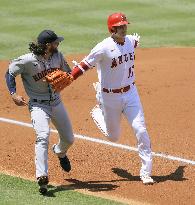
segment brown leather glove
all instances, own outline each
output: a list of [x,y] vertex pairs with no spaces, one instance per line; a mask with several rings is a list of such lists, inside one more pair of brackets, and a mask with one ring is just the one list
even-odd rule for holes
[[50,84],[52,88],[55,92],[59,92],[61,91],[72,83],[74,79],[72,75],[68,74],[68,73],[63,71],[59,69],[56,69],[56,70],[50,73],[45,76],[46,81]]

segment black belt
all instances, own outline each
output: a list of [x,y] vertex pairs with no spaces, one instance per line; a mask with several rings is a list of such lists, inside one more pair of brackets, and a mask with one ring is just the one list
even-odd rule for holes
[[48,102],[48,103],[52,101],[50,100],[43,100],[33,99],[30,101],[35,102],[44,103]]
[[[130,85],[128,85],[128,86],[117,89],[111,89],[103,88],[102,91],[108,93],[119,93],[128,92],[126,91],[130,90]],[[134,82],[131,84],[133,85],[136,83]]]

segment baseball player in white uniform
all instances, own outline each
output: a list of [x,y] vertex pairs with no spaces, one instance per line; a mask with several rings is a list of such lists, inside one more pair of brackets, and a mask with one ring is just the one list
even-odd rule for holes
[[151,178],[152,164],[152,157],[150,140],[145,123],[143,110],[135,83],[134,61],[135,57],[134,49],[136,48],[139,42],[139,35],[126,35],[127,31],[127,24],[129,24],[126,17],[123,13],[114,13],[107,18],[108,29],[111,34],[112,35],[99,43],[91,50],[90,54],[86,57],[77,65],[73,69],[71,73],[75,80],[87,70],[96,66],[98,75],[99,82],[96,88],[97,92],[96,96],[104,118],[106,129],[106,135],[110,141],[118,141],[120,134],[120,129],[121,115],[124,114],[135,133],[137,140],[139,153],[142,163],[140,174],[141,181],[145,184],[153,184],[154,180]]
[[[28,105],[31,116],[32,124],[36,134],[35,153],[36,176],[39,187],[40,194],[47,194],[48,174],[48,149],[50,129],[49,125],[51,120],[58,131],[59,135],[59,143],[53,146],[53,152],[58,156],[62,170],[69,172],[71,169],[71,164],[66,154],[68,149],[74,143],[74,138],[71,123],[65,108],[61,101],[59,93],[55,93],[50,86],[44,79],[45,76],[57,68],[70,73],[72,71],[63,56],[57,49],[60,42],[65,38],[59,37],[51,30],[44,30],[37,36],[37,42],[33,42],[29,44],[30,53],[21,56],[10,62],[9,68],[6,74],[6,82],[10,93],[15,104],[19,106],[23,106]],[[24,98],[16,93],[16,86],[15,77],[20,74],[21,76],[26,93],[29,97],[29,101],[28,104]]]

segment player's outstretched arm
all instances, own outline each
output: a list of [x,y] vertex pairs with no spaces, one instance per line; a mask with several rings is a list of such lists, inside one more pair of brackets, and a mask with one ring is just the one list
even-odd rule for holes
[[50,85],[52,88],[54,92],[60,92],[65,88],[68,86],[75,80],[80,76],[87,70],[89,69],[89,66],[88,66],[83,62],[79,63],[74,63],[75,65],[70,73],[62,71],[62,70],[57,68],[52,72],[47,74],[45,77],[44,81],[46,80]]
[[71,75],[72,75],[74,80],[75,80],[80,76],[84,74],[84,72],[85,72],[90,69],[90,67],[86,62],[82,61],[79,63],[78,63],[75,61],[72,62],[75,64],[75,65],[72,70]]

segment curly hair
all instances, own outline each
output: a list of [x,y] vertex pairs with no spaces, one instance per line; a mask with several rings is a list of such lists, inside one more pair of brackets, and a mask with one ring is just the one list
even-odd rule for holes
[[38,55],[44,55],[46,50],[47,46],[46,44],[43,44],[32,42],[30,43],[29,44],[29,49],[33,54]]

